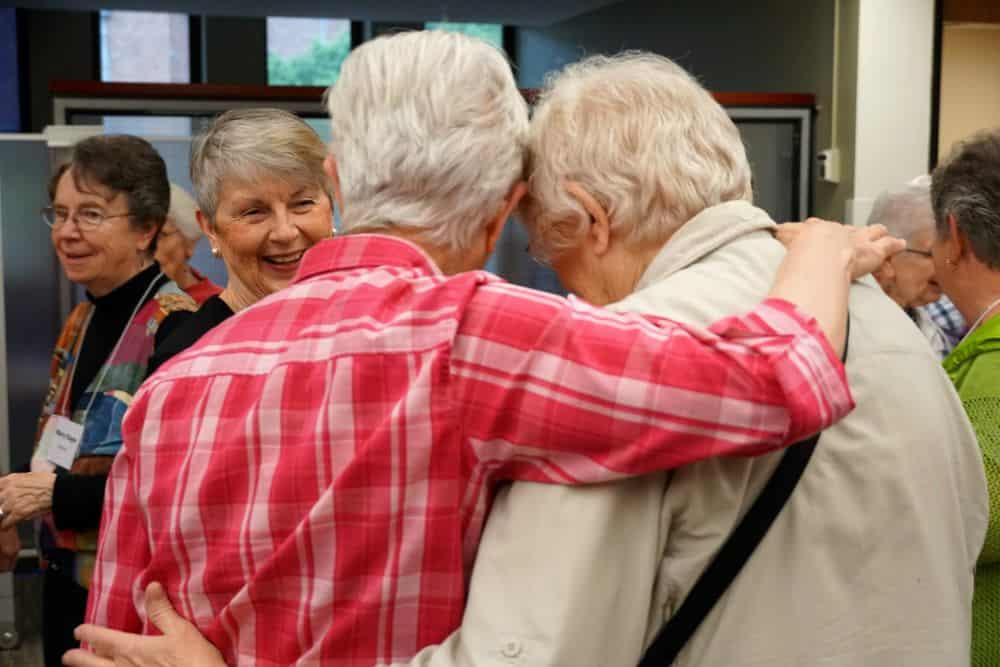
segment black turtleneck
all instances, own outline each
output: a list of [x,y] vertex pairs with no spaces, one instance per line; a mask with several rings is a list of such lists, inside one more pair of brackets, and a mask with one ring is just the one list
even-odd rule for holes
[[[153,297],[160,286],[169,280],[165,275],[156,278],[161,269],[155,263],[102,297],[94,297],[88,293],[88,298],[94,305],[94,310],[80,350],[70,390],[70,405],[80,409],[78,402],[107,360],[144,293],[146,302]],[[57,528],[62,530],[87,531],[99,528],[107,475],[89,475],[61,474],[56,478],[52,498],[52,513]],[[149,289],[155,278],[156,284]]]

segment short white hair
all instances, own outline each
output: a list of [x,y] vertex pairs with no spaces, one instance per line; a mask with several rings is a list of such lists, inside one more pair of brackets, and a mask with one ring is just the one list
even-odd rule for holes
[[739,132],[725,111],[691,75],[668,58],[641,52],[627,52],[614,56],[595,56],[571,65],[548,79],[536,108],[529,135],[529,197],[522,212],[532,236],[533,252],[551,258],[579,243],[590,217],[564,187],[567,180],[579,182],[607,212],[614,232],[632,246],[663,242],[679,227],[706,208],[732,200],[752,201],[751,170]]
[[524,138],[528,127],[527,105],[517,88],[509,63],[499,49],[481,40],[445,31],[418,31],[377,38],[355,49],[344,61],[338,81],[326,92],[333,133],[331,145],[345,202],[341,217],[342,228],[349,233],[402,229],[418,233],[423,240],[437,246],[457,250],[467,249],[483,225],[498,214],[513,186],[523,177]]
[[177,230],[189,241],[195,241],[201,238],[203,233],[196,216],[197,206],[193,198],[182,188],[174,183],[170,183],[170,203],[167,219],[172,222]]
[[901,188],[884,191],[875,200],[867,222],[868,225],[880,224],[885,226],[891,235],[910,241],[921,232],[934,229],[935,221],[930,192],[931,180],[929,176],[920,176]]
[[269,108],[251,108],[227,111],[215,118],[209,127],[196,138],[192,145],[190,166],[191,178],[199,207],[210,221],[214,221],[223,184],[231,180],[249,184],[275,178],[289,183],[319,187],[332,200],[332,184],[324,168],[327,148],[314,129],[301,118],[285,110]]

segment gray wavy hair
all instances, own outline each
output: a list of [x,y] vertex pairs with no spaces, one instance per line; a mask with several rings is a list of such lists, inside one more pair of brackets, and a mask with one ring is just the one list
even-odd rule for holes
[[973,252],[977,258],[992,269],[1000,270],[1000,128],[979,132],[956,145],[946,160],[934,169],[931,196],[939,237],[948,235],[948,217],[953,214],[959,231],[967,237]]
[[332,149],[346,206],[341,213],[342,229],[355,232],[403,228],[415,231],[428,243],[457,250],[468,248],[483,224],[499,213],[513,185],[522,178],[524,141],[528,126],[527,105],[517,88],[509,63],[499,49],[479,39],[443,31],[418,31],[377,38],[358,47],[345,60],[338,80],[327,92],[326,100],[333,128]]
[[867,222],[868,225],[883,224],[893,236],[910,241],[919,233],[934,227],[934,216],[931,204],[930,190],[931,180],[930,176],[920,176],[901,188],[882,192],[875,200]]
[[565,189],[566,180],[578,181],[608,213],[613,231],[634,246],[662,242],[687,221],[709,206],[736,200],[752,201],[751,170],[740,134],[725,111],[691,74],[665,57],[643,52],[627,52],[614,56],[594,56],[570,65],[548,80],[537,104],[529,137],[529,191],[521,216],[531,232],[533,253],[550,258],[575,246],[590,220],[584,208]]

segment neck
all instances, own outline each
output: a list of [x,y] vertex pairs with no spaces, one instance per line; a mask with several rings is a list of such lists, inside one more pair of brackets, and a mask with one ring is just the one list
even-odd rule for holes
[[248,307],[259,300],[240,284],[231,281],[219,295],[219,296],[234,312],[238,312]]
[[88,293],[96,298],[100,298],[109,294],[118,288],[127,283],[152,265],[152,260],[147,260],[139,265],[137,269],[123,280],[113,283],[109,281],[98,280],[84,286]]
[[177,271],[172,279],[184,291],[200,282],[188,265],[184,265],[181,269]]
[[603,306],[620,301],[634,292],[643,275],[658,253],[661,246],[638,249],[628,249],[621,243],[613,245],[613,253],[604,260],[605,264],[616,269],[604,272],[605,279],[603,282],[601,303],[595,304]]
[[983,266],[968,270],[967,275],[958,280],[948,295],[970,327],[980,317],[985,321],[1000,311],[1000,305],[994,303],[1000,298],[1000,273]]
[[466,253],[457,253],[452,250],[427,243],[418,233],[403,229],[395,229],[390,232],[382,231],[381,233],[406,240],[421,248],[434,262],[441,272],[449,276],[463,272],[482,268],[485,264],[485,258],[479,261],[474,250]]

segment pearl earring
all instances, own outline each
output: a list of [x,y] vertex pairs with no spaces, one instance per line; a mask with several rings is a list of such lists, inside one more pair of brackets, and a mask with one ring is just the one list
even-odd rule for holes
[[215,246],[211,246],[210,248],[211,254],[215,257],[219,257],[220,253],[219,248]]

